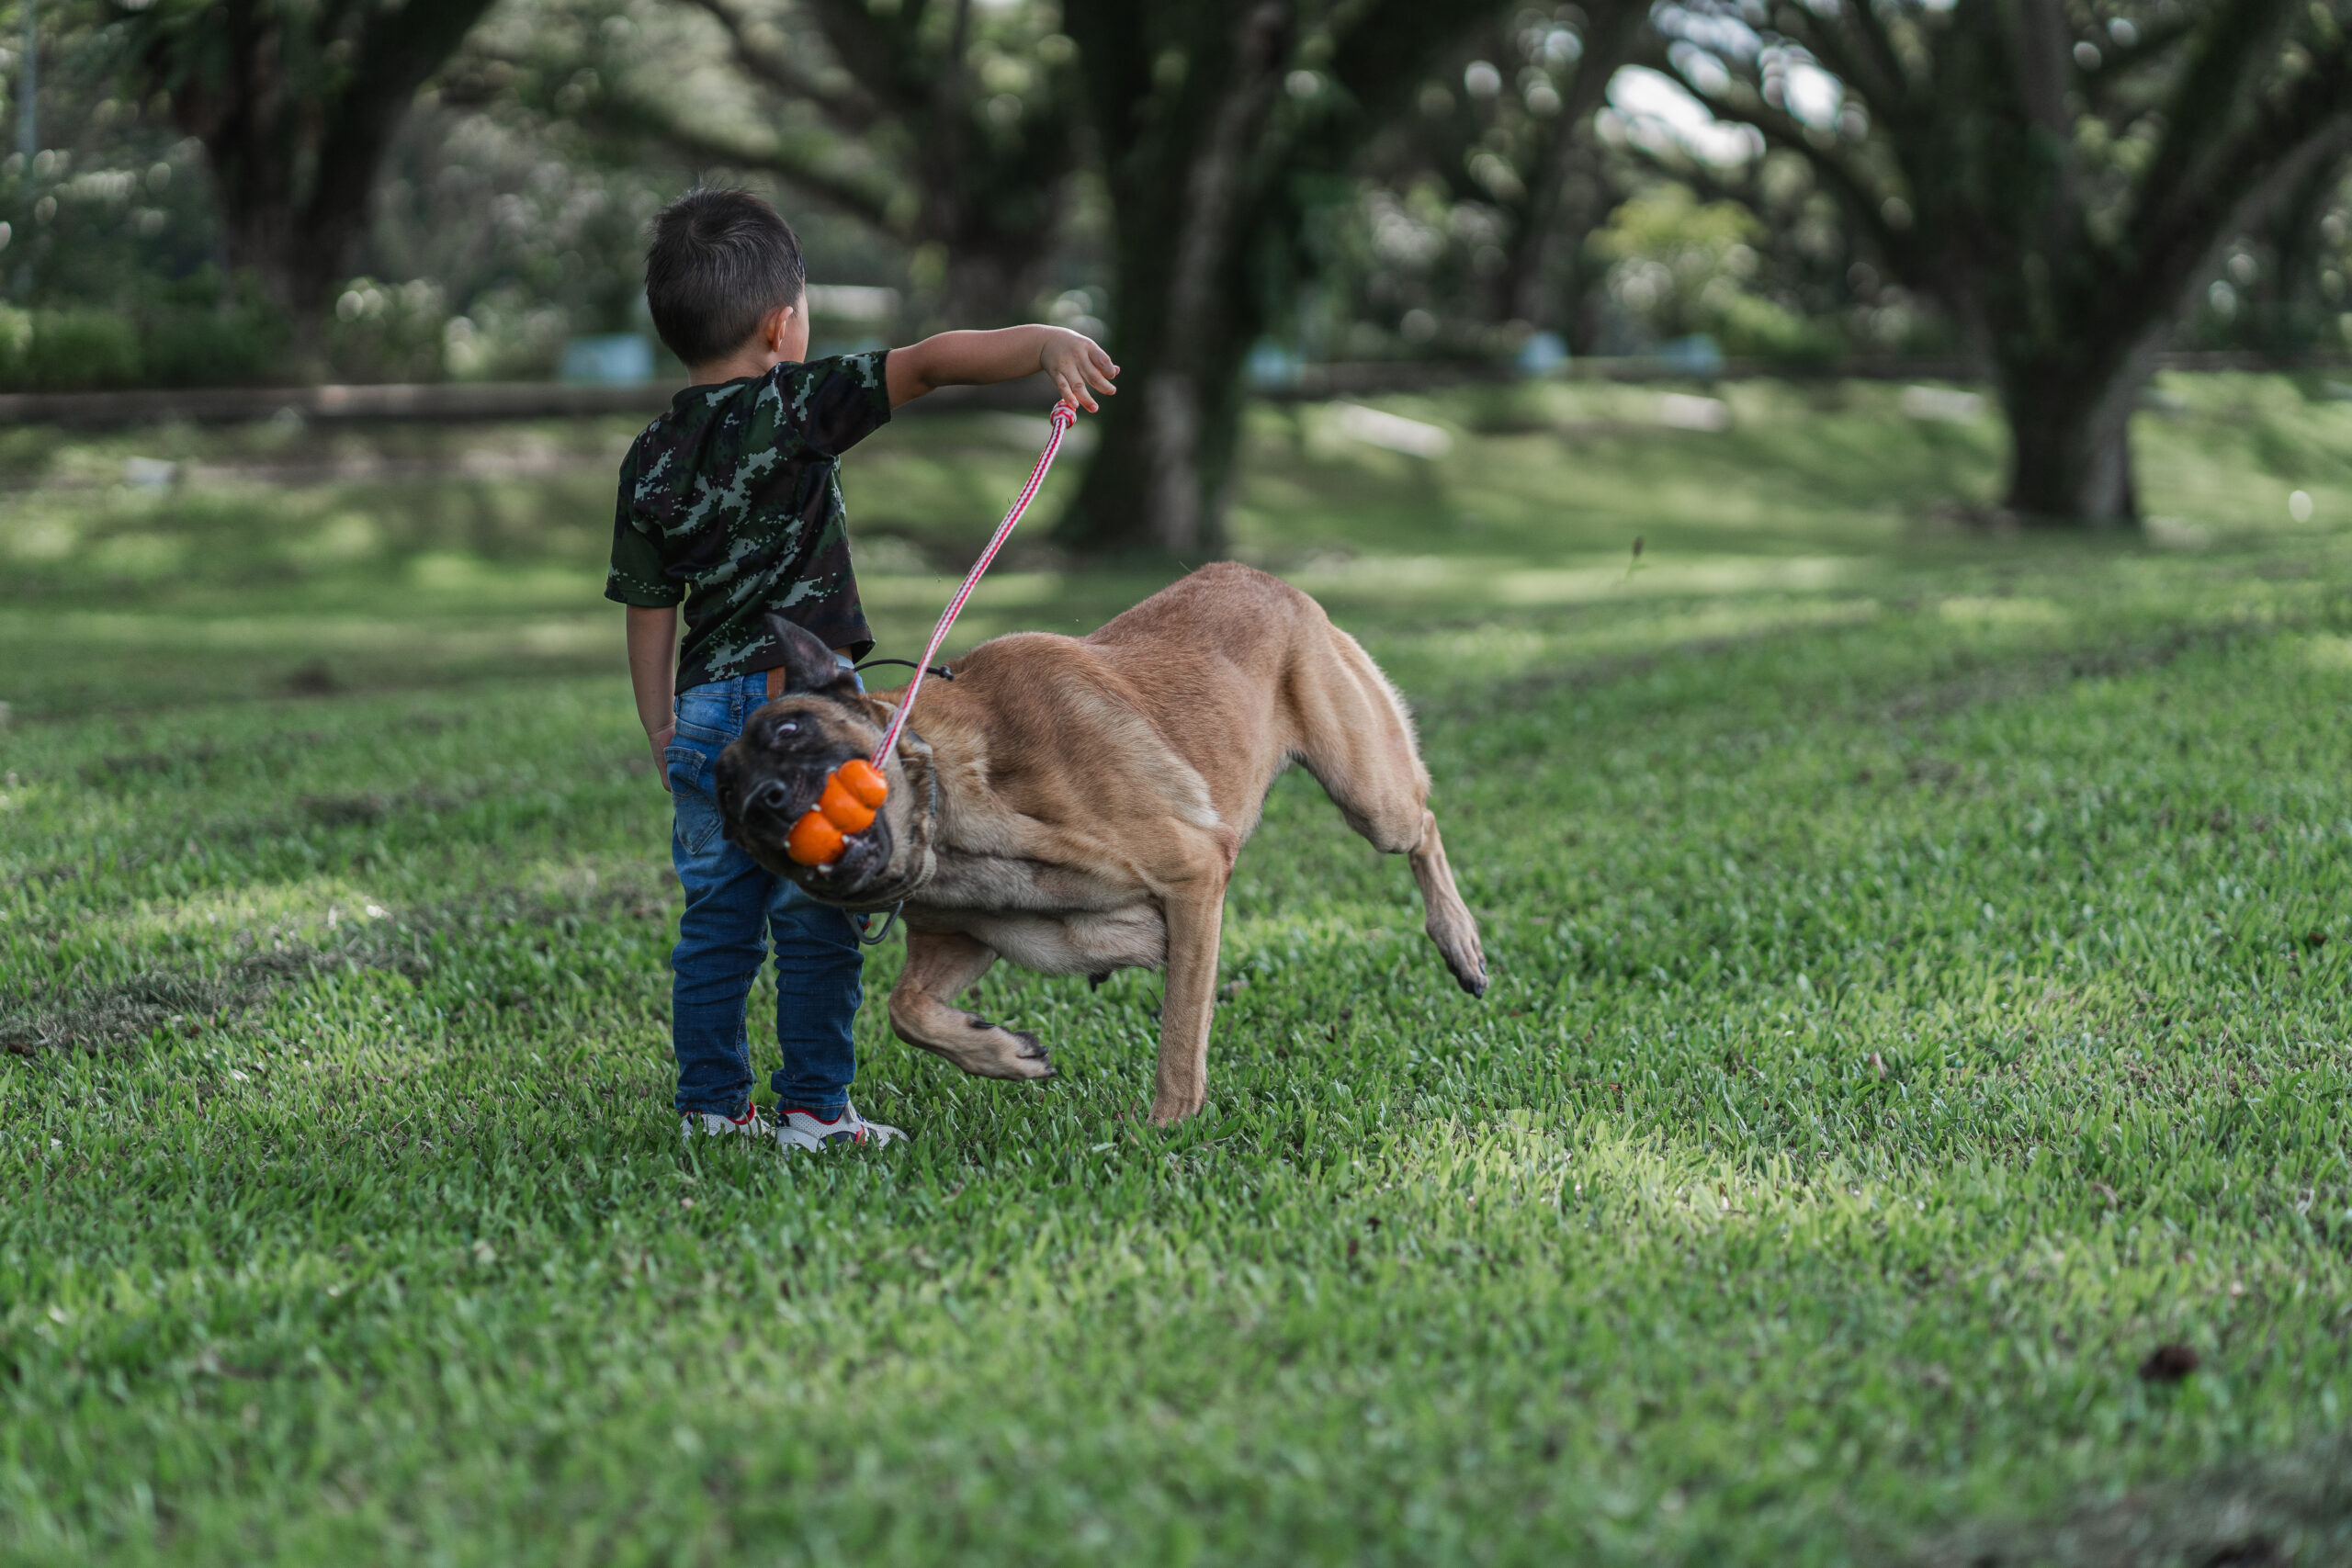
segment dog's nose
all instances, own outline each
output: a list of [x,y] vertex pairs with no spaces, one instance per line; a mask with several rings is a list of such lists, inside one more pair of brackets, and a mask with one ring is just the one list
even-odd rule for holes
[[779,817],[786,813],[791,802],[791,789],[780,779],[773,779],[752,793],[747,804],[771,815]]

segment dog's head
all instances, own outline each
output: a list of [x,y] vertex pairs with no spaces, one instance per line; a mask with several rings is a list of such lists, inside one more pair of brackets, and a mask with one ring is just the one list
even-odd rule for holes
[[910,781],[901,757],[892,757],[885,770],[889,794],[870,828],[846,837],[842,855],[828,866],[803,866],[790,858],[786,844],[792,828],[817,802],[831,770],[852,758],[870,756],[882,739],[889,710],[861,694],[854,676],[814,635],[773,615],[769,626],[783,642],[783,693],[750,716],[740,737],[721,752],[715,769],[716,793],[728,837],[764,868],[790,879],[824,902],[854,908],[888,908],[928,878],[932,864],[917,788],[928,780]]

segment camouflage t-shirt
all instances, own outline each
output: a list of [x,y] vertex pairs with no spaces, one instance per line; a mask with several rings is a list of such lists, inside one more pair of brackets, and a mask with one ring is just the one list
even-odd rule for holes
[[683,606],[685,630],[679,654],[677,690],[756,672],[783,663],[778,638],[765,623],[775,614],[861,659],[874,646],[853,576],[837,457],[890,418],[884,350],[776,367],[760,377],[686,389],[634,442],[622,466],[607,597],[630,605]]

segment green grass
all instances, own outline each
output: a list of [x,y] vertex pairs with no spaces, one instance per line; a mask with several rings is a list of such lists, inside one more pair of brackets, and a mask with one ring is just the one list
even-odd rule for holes
[[[1732,389],[1735,429],[1715,437],[1645,428],[1647,392],[1587,387],[1393,404],[1457,432],[1454,455],[1430,467],[1340,443],[1322,410],[1261,412],[1237,531],[1243,548],[1318,592],[1414,696],[1451,850],[1497,976],[1483,1002],[1461,998],[1421,936],[1405,868],[1370,854],[1303,778],[1279,786],[1231,893],[1207,1114],[1172,1134],[1145,1128],[1158,982],[988,978],[981,1006],[1051,1037],[1063,1077],[1037,1088],[966,1079],[860,1019],[861,1108],[916,1135],[878,1156],[785,1160],[767,1148],[680,1152],[668,1114],[666,828],[596,594],[612,430],[546,434],[578,473],[201,483],[155,495],[68,485],[138,452],[192,457],[290,436],[164,434],[0,453],[22,490],[0,516],[0,1559],[19,1562],[2338,1562],[2352,1553],[2352,412],[2273,380],[2221,378],[2167,388],[2187,406],[2141,422],[2144,491],[2176,544],[1988,538],[1947,521],[1991,494],[1993,432],[1901,420],[1892,388]],[[999,423],[899,426],[853,462],[853,512],[885,534],[872,594],[894,652],[936,609],[935,568],[986,527],[1024,455]],[[980,595],[978,631],[1093,624],[1152,584],[1072,573],[1035,552]],[[2170,1342],[2202,1359],[2177,1384],[2136,1372]]]

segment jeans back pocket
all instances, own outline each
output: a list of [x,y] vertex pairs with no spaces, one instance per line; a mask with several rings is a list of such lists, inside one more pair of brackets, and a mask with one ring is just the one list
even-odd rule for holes
[[706,853],[724,825],[716,802],[711,775],[711,758],[695,747],[673,744],[665,749],[664,758],[675,818],[675,832],[679,846],[690,856],[698,857]]

